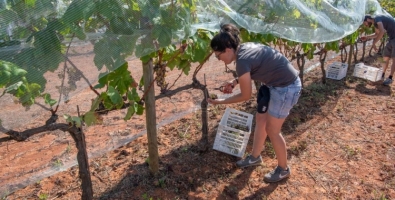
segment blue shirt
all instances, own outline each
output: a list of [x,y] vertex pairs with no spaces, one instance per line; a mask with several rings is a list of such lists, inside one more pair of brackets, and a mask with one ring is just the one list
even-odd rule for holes
[[376,15],[374,18],[374,25],[377,29],[378,28],[377,24],[378,22],[382,22],[384,29],[385,29],[390,40],[395,38],[395,21],[393,17],[385,15],[383,15],[379,14],[381,15]]

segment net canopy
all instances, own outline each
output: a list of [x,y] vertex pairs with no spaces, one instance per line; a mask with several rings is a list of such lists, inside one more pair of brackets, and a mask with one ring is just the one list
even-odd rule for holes
[[[144,36],[151,34],[154,38],[159,40],[159,46],[167,46],[170,40],[178,40],[190,36],[198,29],[217,31],[221,23],[231,22],[252,32],[266,34],[272,34],[278,37],[304,43],[317,43],[338,40],[354,32],[361,24],[365,14],[379,14],[386,13],[376,0],[264,0],[257,1],[245,0],[189,0],[169,1],[147,0],[29,0],[0,0],[0,33],[2,37],[11,36],[15,39],[24,39],[34,32],[51,25],[56,29],[61,29],[60,25],[75,23],[70,27],[80,39],[86,38],[84,34],[92,35],[102,33],[132,38]],[[146,49],[142,54],[148,53],[150,49]]]
[[[272,34],[278,37],[294,41],[306,43],[320,43],[338,40],[356,31],[362,23],[365,14],[384,14],[385,12],[376,1],[360,0],[362,1],[334,0],[281,0],[249,1],[237,0],[235,1],[213,1],[204,7],[202,3],[200,8],[206,8],[199,11],[203,16],[199,19],[202,23],[200,28],[207,29],[213,27],[218,27],[217,21],[230,21],[252,32],[266,34]],[[212,22],[212,26],[205,25]],[[208,20],[213,18],[219,20]],[[214,16],[213,13],[219,13]]]

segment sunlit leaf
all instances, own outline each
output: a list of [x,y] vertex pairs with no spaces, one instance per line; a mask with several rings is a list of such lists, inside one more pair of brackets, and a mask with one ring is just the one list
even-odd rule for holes
[[94,111],[99,108],[99,106],[102,100],[100,97],[96,97],[92,102],[92,103],[90,111]]
[[97,114],[94,111],[90,111],[88,112],[83,115],[83,119],[86,125],[89,126],[94,125],[100,123],[100,119],[99,119]]
[[128,107],[127,113],[125,117],[124,118],[125,121],[129,120],[135,113],[135,109],[133,103],[132,105]]
[[53,99],[51,99],[51,95],[47,93],[45,94],[44,95],[44,99],[46,104],[50,105],[51,107],[57,103],[57,101]]
[[137,109],[136,114],[138,115],[142,115],[144,113],[144,109],[145,109],[142,105],[138,104],[137,105]]
[[82,119],[79,117],[74,116],[72,117],[71,118],[71,119],[74,123],[75,126],[79,128],[83,127],[82,126]]
[[109,85],[108,91],[107,93],[113,104],[118,105],[122,103],[123,103],[122,97],[119,93],[114,87],[110,86]]

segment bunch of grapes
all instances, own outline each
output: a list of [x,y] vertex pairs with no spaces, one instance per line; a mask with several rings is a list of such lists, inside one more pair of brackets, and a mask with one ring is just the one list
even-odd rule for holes
[[81,72],[73,68],[68,68],[67,70],[68,78],[68,82],[70,90],[73,91],[77,88],[76,82],[80,80],[82,77],[82,76]]
[[209,95],[211,99],[218,99],[218,98],[217,94],[210,93],[212,94]]
[[[68,86],[63,85],[62,87],[60,86],[56,86],[56,87],[61,95],[63,95],[65,99],[66,104],[69,98],[69,94],[71,91],[75,91],[77,87],[76,82],[80,80],[82,77],[82,73],[79,71],[73,68],[67,68],[66,70],[68,82]],[[58,75],[59,79],[63,79],[65,78],[65,74],[63,72],[59,72]]]
[[154,68],[154,72],[156,73],[156,82],[157,86],[161,88],[161,92],[164,93],[166,91],[168,84],[165,79],[166,73],[166,65],[162,65],[156,64]]
[[228,122],[228,125],[229,127],[237,129],[243,131],[248,132],[249,131],[249,127],[244,125],[238,124],[229,124]]

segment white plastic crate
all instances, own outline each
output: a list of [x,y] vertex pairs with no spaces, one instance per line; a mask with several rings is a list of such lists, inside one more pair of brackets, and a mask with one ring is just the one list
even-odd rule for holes
[[364,63],[360,63],[356,64],[354,69],[353,76],[369,80],[374,82],[380,80],[382,76],[383,72],[383,70],[379,68],[374,67],[365,65]]
[[252,121],[253,119],[253,115],[248,113],[236,110],[231,108],[227,108],[222,118],[218,127],[216,137],[214,143],[213,149],[235,156],[239,157],[243,157],[251,132]]
[[334,79],[336,80],[340,80],[346,76],[348,67],[348,64],[339,62],[334,62],[328,66],[326,72],[326,78]]

